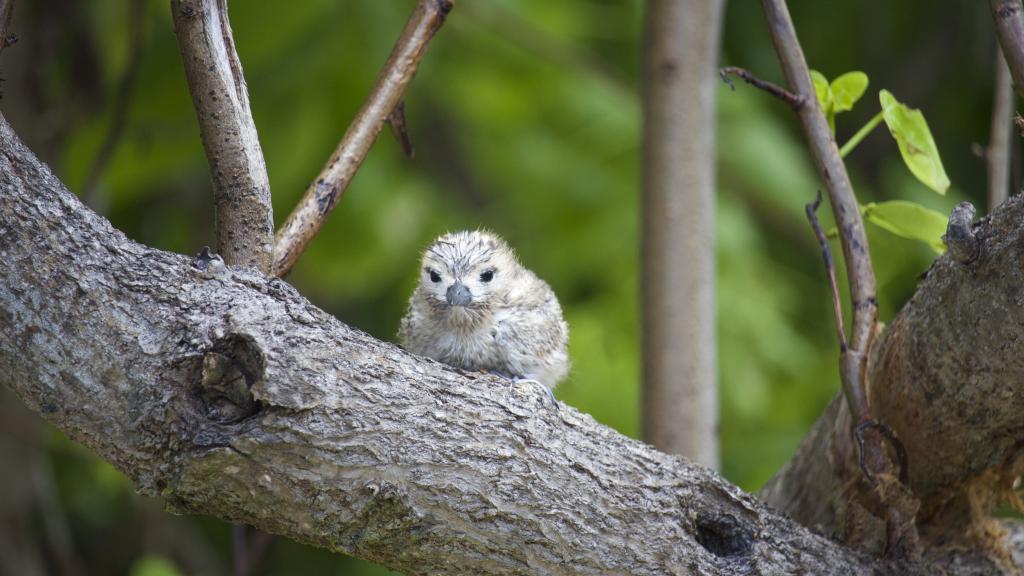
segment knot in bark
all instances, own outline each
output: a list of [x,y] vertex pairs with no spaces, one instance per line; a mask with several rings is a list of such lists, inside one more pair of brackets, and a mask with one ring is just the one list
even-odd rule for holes
[[972,223],[976,213],[974,206],[968,202],[960,202],[952,211],[943,240],[953,258],[962,263],[967,263],[975,259],[980,251],[980,244],[972,229]]

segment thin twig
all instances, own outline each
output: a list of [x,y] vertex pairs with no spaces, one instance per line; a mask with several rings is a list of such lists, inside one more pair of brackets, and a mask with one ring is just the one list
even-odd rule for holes
[[832,132],[817,100],[807,65],[784,0],[762,0],[762,5],[768,19],[773,40],[787,81],[793,91],[804,99],[805,105],[797,109],[818,173],[826,185],[838,229],[848,272],[848,279],[852,301],[852,327],[847,349],[840,357],[842,386],[855,422],[863,421],[869,414],[867,395],[866,368],[867,353],[875,331],[877,316],[876,284],[863,223],[852,185],[836,146]]
[[410,158],[414,158],[414,149],[408,129],[405,113],[405,103],[403,98],[388,117],[388,122],[396,139],[397,139],[406,157]]
[[94,160],[82,190],[83,201],[97,211],[104,213],[96,208],[97,200],[96,196],[100,182],[120,142],[125,130],[140,67],[143,42],[146,10],[148,4],[146,0],[133,0],[129,17],[128,59],[123,72],[114,99],[111,124],[99,151]]
[[989,0],[990,7],[994,22],[997,38],[1009,68],[1015,90],[1018,96],[1024,96],[1024,15],[1022,15],[1022,7],[1021,0]]
[[1001,49],[997,45],[994,66],[993,103],[989,142],[986,152],[986,158],[988,173],[988,208],[990,212],[1008,198],[1009,184],[1011,138],[1014,123],[1013,114],[1014,95],[1010,73]]
[[363,162],[385,123],[398,105],[413,77],[431,39],[444,22],[454,3],[450,0],[419,0],[413,12],[366,101],[327,163],[278,232],[275,240],[272,273],[281,278],[288,273],[320,229]]
[[228,264],[254,266],[267,274],[270,270],[273,235],[273,220],[267,171],[250,108],[248,94],[240,62],[235,49],[225,0],[172,0],[171,6],[175,30],[213,182],[216,217],[217,250]]
[[848,346],[846,339],[843,317],[833,258],[828,240],[821,226],[816,214],[822,200],[821,190],[819,190],[814,201],[805,205],[806,214],[820,245],[828,279],[832,301],[838,340],[841,353],[845,352]]
[[773,83],[760,79],[752,73],[743,68],[733,66],[729,67],[724,67],[719,70],[719,74],[722,80],[733,90],[734,86],[729,76],[736,76],[742,79],[749,84],[766,92],[784,102],[788,105],[795,111],[799,111],[805,102],[804,98],[785,89]]

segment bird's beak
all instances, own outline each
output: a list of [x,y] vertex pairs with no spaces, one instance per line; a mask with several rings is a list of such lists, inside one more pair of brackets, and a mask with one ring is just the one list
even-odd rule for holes
[[466,306],[470,304],[472,300],[472,295],[470,291],[465,285],[460,282],[456,282],[449,286],[446,292],[446,299],[449,304],[453,306]]

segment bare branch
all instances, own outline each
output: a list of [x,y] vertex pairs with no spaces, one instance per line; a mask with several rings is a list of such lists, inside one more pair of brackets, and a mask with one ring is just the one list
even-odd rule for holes
[[777,85],[759,78],[755,75],[747,70],[739,67],[732,66],[721,68],[719,72],[722,80],[732,89],[735,89],[729,76],[735,76],[739,77],[749,84],[760,89],[784,102],[791,107],[794,111],[798,111],[804,104],[804,100],[801,96],[794,94],[783,88]]
[[1009,196],[1011,137],[1013,131],[1014,95],[1009,69],[1001,49],[997,45],[994,64],[993,103],[989,143],[985,154],[988,172],[988,210],[990,211],[1003,202]]
[[216,220],[217,250],[228,263],[254,266],[263,271],[269,271],[272,251],[273,219],[268,178],[263,155],[250,109],[248,93],[240,62],[235,50],[227,10],[227,0],[172,0],[171,6],[175,30],[213,181]]
[[[844,254],[852,302],[852,327],[847,349],[840,353],[840,378],[854,427],[877,420],[879,425],[872,430],[888,429],[884,420],[874,417],[868,398],[867,360],[876,331],[877,315],[876,285],[866,235],[857,200],[830,127],[819,105],[805,58],[784,0],[762,0],[773,42],[790,89],[806,102],[797,111],[818,172],[828,191]],[[856,501],[864,512],[885,519],[885,552],[898,553],[914,551],[919,543],[913,519],[918,505],[906,485],[900,482],[903,475],[889,446],[899,446],[899,439],[893,434],[890,438],[874,431],[842,460],[836,459],[837,474],[856,481]],[[861,535],[848,533],[850,541],[857,541]],[[860,475],[857,470],[870,470],[871,476]],[[849,444],[851,429],[842,436]],[[891,549],[898,542],[900,550]]]
[[419,0],[413,12],[366,101],[325,166],[277,233],[275,240],[272,273],[279,278],[287,275],[302,253],[318,232],[357,172],[383,127],[399,104],[417,69],[431,39],[444,22],[454,4],[453,0]]
[[841,372],[844,393],[856,420],[860,420],[870,414],[865,395],[864,368],[867,349],[873,336],[877,314],[875,279],[869,254],[866,235],[856,198],[831,130],[817,100],[807,65],[784,0],[762,0],[774,44],[787,81],[793,92],[806,103],[797,110],[817,170],[826,186],[837,225],[847,267],[852,301],[852,329],[847,352],[841,357]]
[[839,292],[837,284],[832,253],[828,240],[821,226],[816,214],[822,200],[820,189],[814,201],[805,205],[805,212],[815,234],[821,249],[832,299],[834,317],[836,325],[837,335],[841,353],[845,351],[848,346],[846,338]]
[[1010,72],[1015,90],[1018,96],[1024,96],[1024,18],[1021,0],[989,0],[990,7],[994,22],[997,37]]

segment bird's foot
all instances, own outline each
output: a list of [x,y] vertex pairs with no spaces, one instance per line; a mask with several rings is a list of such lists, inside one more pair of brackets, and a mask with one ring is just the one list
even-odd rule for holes
[[491,370],[489,373],[500,376],[511,381],[511,388],[513,389],[521,384],[532,384],[541,389],[545,394],[546,399],[553,406],[557,408],[558,403],[551,389],[547,386],[535,379],[524,378],[504,372],[495,370]]
[[521,384],[532,384],[539,388],[544,392],[547,399],[551,405],[557,408],[558,407],[558,403],[551,389],[539,381],[534,379],[519,378],[515,377],[513,379],[513,386],[517,386]]

